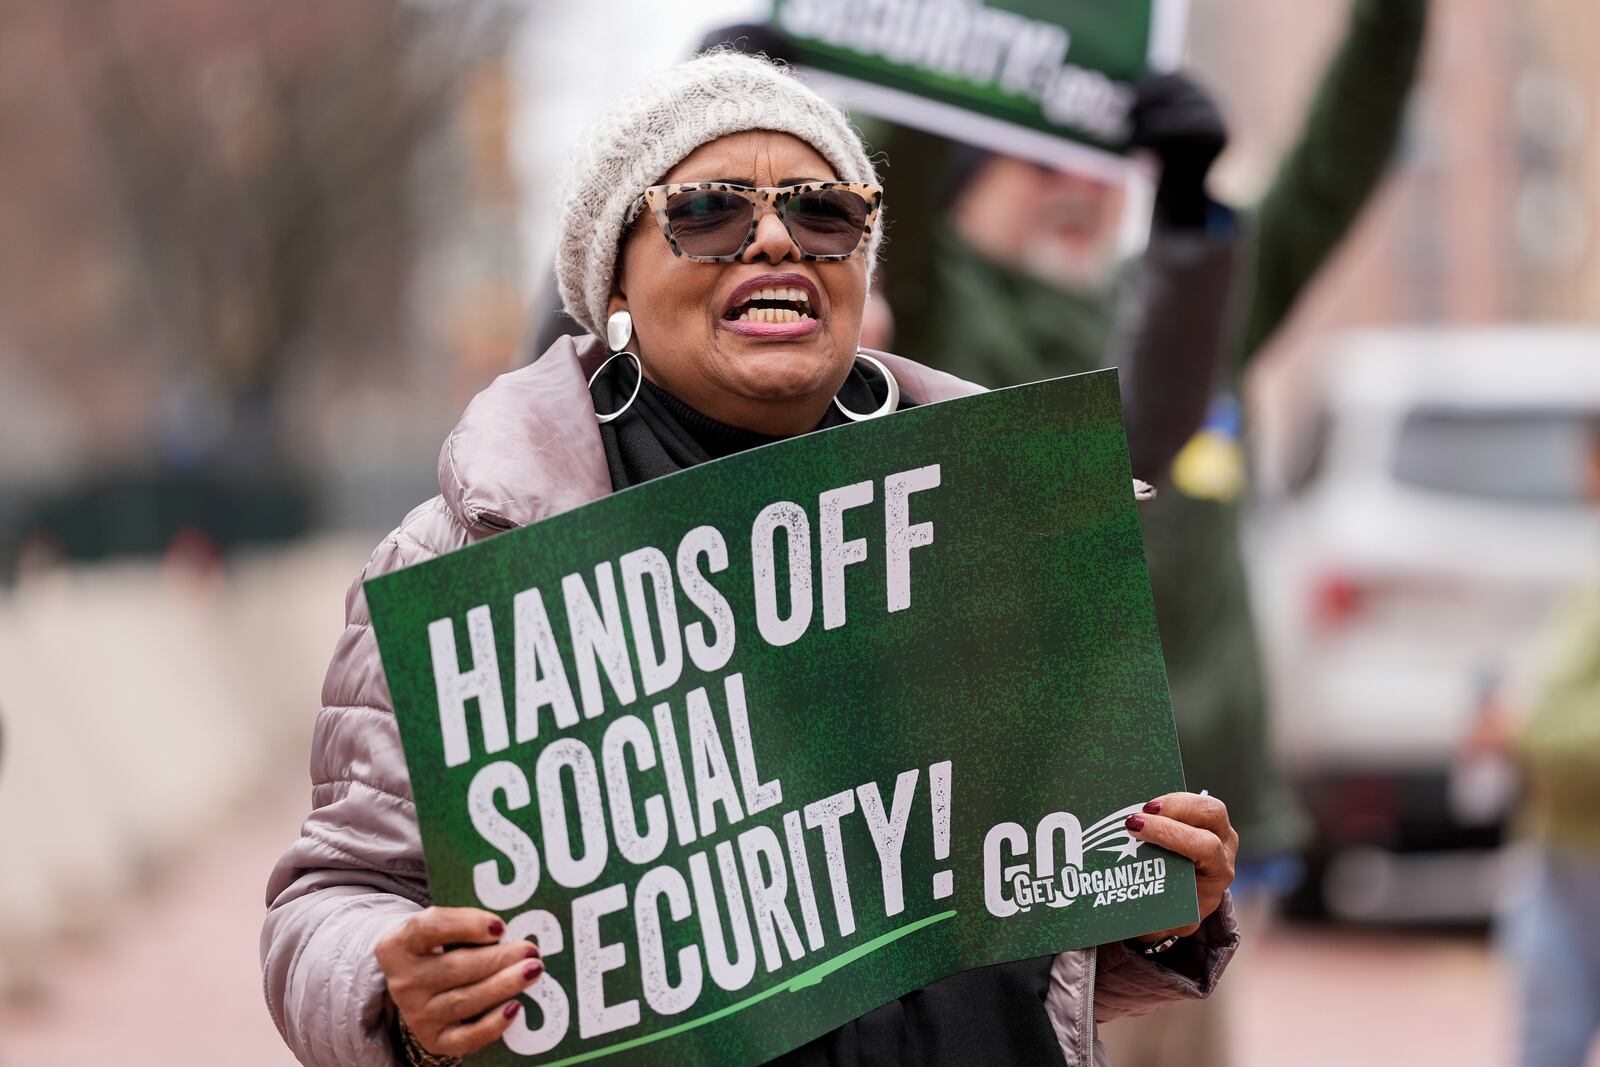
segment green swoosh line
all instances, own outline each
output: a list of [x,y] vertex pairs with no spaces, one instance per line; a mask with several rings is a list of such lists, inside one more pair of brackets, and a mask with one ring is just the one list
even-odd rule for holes
[[546,1063],[540,1067],[564,1067],[626,1051],[671,1037],[730,1016],[753,1006],[781,992],[795,992],[815,985],[839,969],[887,946],[896,940],[929,926],[952,918],[957,914],[954,909],[926,917],[888,932],[797,975],[792,979],[701,1017],[663,1030],[602,1048],[591,1050]]

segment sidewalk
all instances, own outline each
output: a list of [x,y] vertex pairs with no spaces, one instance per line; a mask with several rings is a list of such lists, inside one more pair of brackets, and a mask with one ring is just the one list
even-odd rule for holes
[[229,833],[185,858],[149,898],[112,917],[114,934],[104,944],[86,944],[63,950],[50,968],[46,996],[31,1006],[0,1009],[0,1067],[172,1067],[215,1063],[233,1067],[296,1067],[275,1030],[263,1002],[257,947],[266,878],[274,860],[293,838],[310,800],[303,768],[294,768],[272,792],[233,822]]

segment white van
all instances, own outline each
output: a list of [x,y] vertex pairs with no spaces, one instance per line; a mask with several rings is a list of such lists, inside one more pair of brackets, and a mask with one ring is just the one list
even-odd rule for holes
[[1494,891],[1491,860],[1505,811],[1457,762],[1462,740],[1488,692],[1526,693],[1543,627],[1564,598],[1600,571],[1600,331],[1510,328],[1361,331],[1340,336],[1327,356],[1322,416],[1310,431],[1290,496],[1266,509],[1256,534],[1254,586],[1273,680],[1275,744],[1316,819],[1318,842],[1309,864],[1324,904],[1338,916],[1377,920],[1478,919],[1487,913]]

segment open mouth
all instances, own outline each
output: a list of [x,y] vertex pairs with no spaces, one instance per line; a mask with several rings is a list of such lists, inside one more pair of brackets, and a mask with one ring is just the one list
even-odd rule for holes
[[771,324],[794,323],[816,318],[809,293],[803,288],[787,286],[773,286],[752,290],[745,298],[728,309],[722,317],[727,321],[740,321]]

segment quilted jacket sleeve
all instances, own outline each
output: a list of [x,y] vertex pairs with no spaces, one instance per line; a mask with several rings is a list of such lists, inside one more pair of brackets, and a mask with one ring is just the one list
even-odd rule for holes
[[311,752],[312,808],[298,839],[276,864],[265,893],[268,910],[260,942],[265,994],[273,1018],[290,1049],[307,1067],[390,1067],[401,1062],[388,1040],[388,1007],[383,976],[374,956],[375,944],[398,923],[428,904],[428,891],[408,774],[362,586],[370,577],[430,558],[437,553],[407,533],[404,526],[380,545],[346,597],[346,624],[326,676]]
[[1228,893],[1217,910],[1201,925],[1200,929],[1172,951],[1186,953],[1185,958],[1159,961],[1147,958],[1121,942],[1099,946],[1094,1001],[1095,1018],[1102,1022],[1121,1017],[1146,1014],[1173,1000],[1202,999],[1210,995],[1240,942],[1231,897]]

